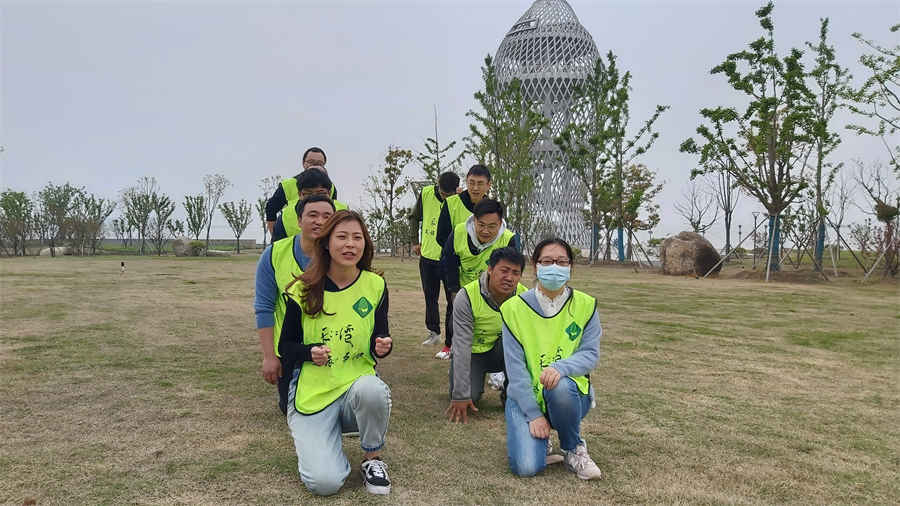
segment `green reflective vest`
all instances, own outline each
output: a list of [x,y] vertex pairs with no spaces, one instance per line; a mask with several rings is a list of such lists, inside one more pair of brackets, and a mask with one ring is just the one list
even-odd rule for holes
[[[286,311],[286,303],[282,295],[289,284],[297,277],[301,276],[303,272],[294,255],[294,237],[290,236],[272,243],[271,260],[278,292],[275,304],[273,338],[274,350],[277,356],[282,357],[279,349],[281,329]],[[295,286],[301,284],[297,282]]]
[[[288,203],[282,209],[282,222],[288,238],[301,232],[299,224],[299,218],[296,213],[296,205],[300,198],[299,192],[297,185],[296,179],[292,177],[284,180],[281,183],[283,189]],[[347,205],[336,200],[332,200],[336,210],[348,209]],[[332,184],[332,196],[334,193],[334,187]]]
[[[295,409],[302,414],[314,414],[324,409],[346,392],[360,376],[375,375],[375,362],[370,349],[371,337],[375,327],[375,311],[384,294],[385,280],[371,271],[361,271],[358,279],[351,285],[336,292],[324,291],[323,312],[314,318],[304,313],[301,317],[304,342],[311,345],[321,344],[329,346],[331,353],[327,365],[319,366],[309,360],[301,366],[295,398]],[[291,287],[289,295],[300,304],[300,291]]]
[[[492,308],[485,298],[481,291],[480,277],[474,281],[465,285],[464,289],[469,299],[473,317],[472,353],[484,353],[492,349],[496,341],[502,336],[502,321],[500,313]],[[528,290],[521,282],[516,289],[516,295]]]
[[450,218],[451,226],[451,230],[455,229],[457,225],[464,223],[473,214],[466,207],[458,194],[447,197],[445,201]]
[[422,208],[422,227],[420,245],[421,243],[421,256],[428,259],[436,261],[440,259],[441,247],[436,240],[437,224],[439,218],[443,203],[435,194],[435,185],[429,185],[424,187],[421,194]]
[[468,245],[468,232],[466,228],[466,223],[461,223],[454,228],[454,251],[460,260],[459,277],[459,285],[463,286],[476,280],[481,273],[487,269],[487,262],[492,252],[496,249],[502,248],[507,246],[514,235],[512,232],[507,229],[501,235],[490,247],[484,249],[476,255],[472,254]]
[[[544,317],[533,309],[519,296],[511,297],[501,306],[500,310],[503,322],[515,338],[523,347],[527,368],[532,380],[533,394],[542,412],[547,413],[543,397],[543,386],[539,380],[542,370],[554,362],[568,358],[579,347],[583,334],[583,330],[596,310],[596,300],[587,294],[573,289],[559,313],[551,317]],[[585,376],[572,377],[582,394],[589,394],[589,379]]]

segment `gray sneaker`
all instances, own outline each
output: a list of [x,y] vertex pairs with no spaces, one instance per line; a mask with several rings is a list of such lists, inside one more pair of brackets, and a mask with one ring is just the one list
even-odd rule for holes
[[420,344],[425,345],[433,345],[438,344],[441,340],[441,335],[438,333],[433,332],[435,331],[430,331],[429,336]]
[[601,479],[602,473],[600,469],[588,454],[585,444],[578,445],[574,451],[567,451],[564,458],[567,469],[575,473],[580,479],[584,480]]

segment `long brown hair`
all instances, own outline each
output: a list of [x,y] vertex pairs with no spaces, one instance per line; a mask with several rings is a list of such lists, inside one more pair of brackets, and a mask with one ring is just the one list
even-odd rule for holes
[[290,284],[300,281],[303,285],[301,292],[301,300],[304,313],[313,317],[317,316],[323,312],[325,279],[331,265],[331,256],[328,247],[331,235],[338,224],[349,221],[355,221],[359,223],[364,237],[364,249],[361,257],[356,265],[360,270],[373,271],[371,264],[374,256],[374,245],[361,215],[355,211],[345,210],[339,210],[324,225],[320,236],[314,241],[314,249],[308,269]]

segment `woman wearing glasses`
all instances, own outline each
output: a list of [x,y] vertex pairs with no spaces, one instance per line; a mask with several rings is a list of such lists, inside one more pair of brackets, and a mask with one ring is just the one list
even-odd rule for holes
[[[585,442],[580,436],[580,423],[591,407],[593,393],[588,376],[598,361],[600,339],[602,332],[594,298],[567,285],[572,270],[573,256],[571,247],[561,238],[541,240],[531,257],[538,279],[536,287],[506,301],[500,308],[503,321],[502,334],[506,372],[509,381],[505,411],[509,465],[513,473],[519,476],[533,476],[550,464],[564,461],[568,469],[584,480],[599,479],[602,473],[588,454]],[[564,456],[552,455],[549,440],[552,428],[557,431]]]

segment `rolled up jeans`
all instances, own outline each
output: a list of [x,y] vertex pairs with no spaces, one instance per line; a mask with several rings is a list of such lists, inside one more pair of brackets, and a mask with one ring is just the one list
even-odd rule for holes
[[[580,392],[576,383],[570,377],[562,377],[554,389],[543,391],[548,420],[552,428],[556,430],[560,439],[560,445],[564,451],[572,451],[583,441],[580,435],[580,423],[590,409],[592,392],[586,395]],[[548,440],[532,437],[528,421],[524,412],[513,399],[507,398],[505,409],[507,432],[507,447],[510,470],[518,476],[532,476],[546,468],[545,460]]]
[[350,464],[342,448],[342,433],[359,431],[360,435],[360,445],[364,452],[378,451],[383,447],[391,410],[390,388],[375,375],[359,377],[344,394],[324,409],[311,415],[304,415],[296,411],[294,402],[300,368],[294,370],[289,392],[287,411],[287,422],[293,438],[298,459],[298,469],[301,480],[310,492],[319,495],[332,495],[340,489],[350,472]]

